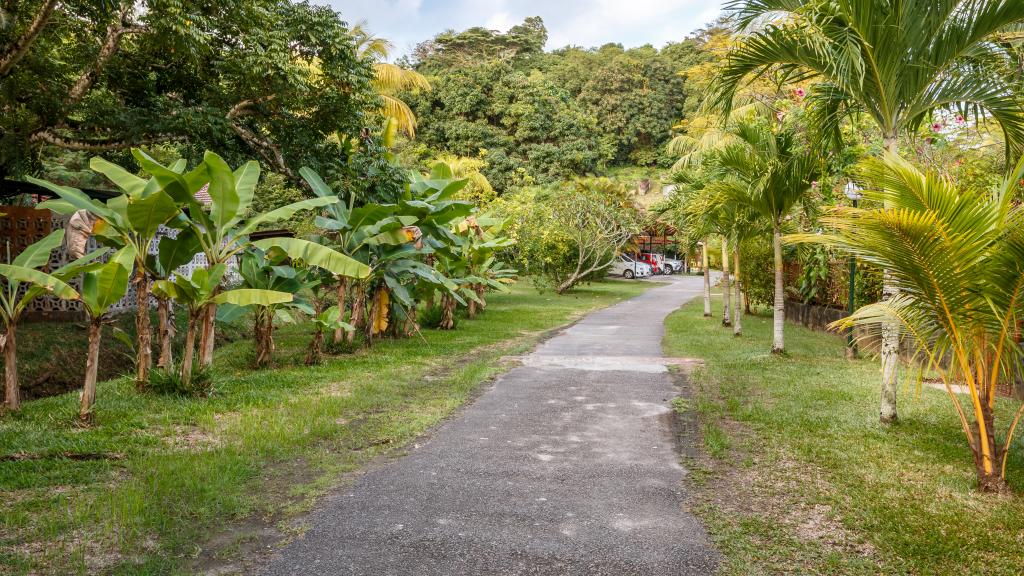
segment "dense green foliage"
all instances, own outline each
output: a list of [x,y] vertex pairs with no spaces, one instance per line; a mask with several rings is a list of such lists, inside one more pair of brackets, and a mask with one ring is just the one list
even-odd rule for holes
[[5,111],[0,121],[0,176],[17,176],[38,169],[41,151],[50,147],[97,152],[123,150],[131,146],[170,140],[185,143],[194,160],[203,149],[214,149],[233,162],[256,155],[273,170],[290,174],[293,166],[310,165],[321,169],[345,157],[345,151],[330,134],[357,134],[364,126],[363,111],[376,106],[370,62],[358,58],[348,29],[339,14],[328,8],[283,0],[234,0],[226,2],[149,1],[143,10],[131,2],[38,0],[5,7],[0,22],[0,107]]
[[410,103],[420,120],[418,138],[421,147],[447,151],[464,156],[480,156],[489,163],[484,172],[499,192],[524,184],[555,182],[575,176],[601,173],[610,165],[654,165],[665,161],[664,144],[669,140],[672,125],[682,117],[689,93],[680,71],[706,59],[696,38],[658,50],[649,46],[626,50],[616,43],[593,49],[569,47],[547,53],[541,51],[547,36],[540,18],[531,18],[504,34],[475,27],[462,32],[446,32],[419,46],[413,56],[414,67],[428,77],[434,89],[410,97]]

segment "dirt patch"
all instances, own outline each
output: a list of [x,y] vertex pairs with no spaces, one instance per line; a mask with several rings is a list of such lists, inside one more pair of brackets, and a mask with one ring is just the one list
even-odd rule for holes
[[215,449],[223,444],[222,439],[214,433],[196,426],[182,425],[176,425],[169,428],[162,438],[164,442],[170,449],[197,452]]

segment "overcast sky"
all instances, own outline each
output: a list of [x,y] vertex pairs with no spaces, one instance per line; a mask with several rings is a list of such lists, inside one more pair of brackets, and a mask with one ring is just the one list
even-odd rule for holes
[[615,41],[629,47],[651,44],[658,48],[670,41],[678,41],[694,30],[714,20],[720,12],[720,0],[317,0],[332,5],[349,22],[367,21],[369,30],[376,35],[390,40],[396,46],[394,57],[409,53],[414,45],[447,29],[462,30],[476,25],[504,31],[530,16],[542,16],[549,33],[548,50],[570,45],[592,47]]

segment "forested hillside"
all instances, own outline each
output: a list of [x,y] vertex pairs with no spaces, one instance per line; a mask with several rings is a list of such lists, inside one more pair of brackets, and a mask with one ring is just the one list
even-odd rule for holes
[[433,89],[417,91],[404,96],[419,120],[415,143],[407,146],[405,152],[427,158],[439,151],[485,160],[484,173],[499,193],[517,185],[554,182],[576,176],[605,173],[609,168],[621,166],[669,166],[672,161],[664,154],[674,126],[698,105],[696,93],[690,90],[686,71],[710,60],[714,54],[705,48],[718,29],[713,27],[659,50],[650,46],[628,49],[613,43],[596,48],[567,47],[544,53],[547,33],[541,18],[530,18],[505,33],[475,27],[461,32],[448,31],[420,44],[404,63],[427,77]]

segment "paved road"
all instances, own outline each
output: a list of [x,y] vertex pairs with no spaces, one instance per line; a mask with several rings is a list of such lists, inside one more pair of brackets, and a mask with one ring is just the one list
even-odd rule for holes
[[544,343],[519,366],[502,377],[477,400],[407,456],[373,469],[344,491],[326,500],[310,517],[311,529],[272,558],[262,573],[269,575],[317,574],[344,575],[684,575],[713,573],[717,556],[699,522],[681,507],[684,474],[671,436],[669,402],[676,392],[660,356],[664,317],[682,303],[701,294],[701,278],[673,277],[671,283],[592,315]]

